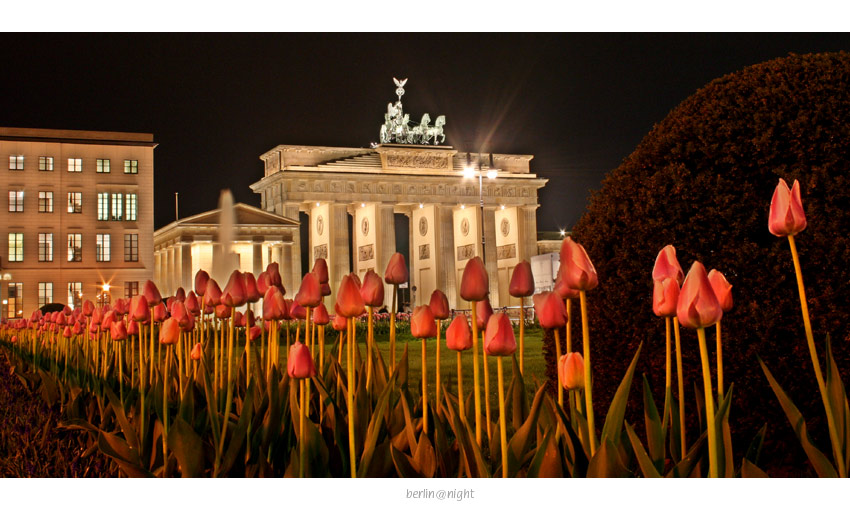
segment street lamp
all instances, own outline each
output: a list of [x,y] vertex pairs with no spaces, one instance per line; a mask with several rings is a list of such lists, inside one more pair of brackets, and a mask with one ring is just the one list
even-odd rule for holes
[[492,180],[496,179],[498,173],[496,169],[492,169],[492,153],[491,158],[490,169],[485,172],[482,167],[481,154],[479,153],[477,159],[477,171],[471,161],[471,154],[467,152],[467,162],[463,170],[463,177],[467,180],[472,179],[477,175],[479,183],[479,201],[481,220],[480,228],[481,232],[482,256],[484,260],[485,239],[484,216],[483,185],[483,178],[486,172],[487,179]]

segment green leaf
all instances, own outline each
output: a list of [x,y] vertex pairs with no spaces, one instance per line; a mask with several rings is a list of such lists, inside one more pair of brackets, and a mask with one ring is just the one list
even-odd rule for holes
[[635,433],[631,425],[626,421],[625,426],[628,437],[632,446],[638,461],[639,466],[643,474],[647,478],[662,478],[652,460],[647,453],[639,438]]
[[201,437],[197,435],[191,425],[186,422],[183,418],[178,416],[168,430],[168,447],[175,455],[183,477],[200,477],[203,470],[203,443]]
[[130,448],[136,455],[131,462],[137,462],[139,446],[136,432],[134,427],[132,427],[127,419],[123,408],[117,396],[108,388],[106,388],[105,392],[113,411],[125,437],[126,441]]
[[384,414],[387,408],[387,404],[391,391],[391,385],[388,384],[381,394],[377,403],[375,412],[373,414],[366,433],[366,437],[364,441],[364,450],[359,462],[358,473],[358,477],[365,477],[373,458],[378,437],[381,432]]
[[755,465],[758,465],[760,453],[764,442],[767,427],[766,423],[756,434],[750,444],[745,454],[745,458]]
[[621,478],[630,477],[631,475],[627,468],[621,463],[617,447],[610,439],[604,439],[590,461],[587,472],[587,478]]
[[716,415],[715,424],[717,435],[722,436],[723,442],[723,446],[719,448],[718,458],[719,464],[719,476],[730,478],[734,477],[734,460],[731,436],[731,430],[729,424],[729,415],[734,384],[730,385],[724,398],[721,402]]
[[514,477],[518,471],[526,454],[529,449],[531,443],[531,439],[537,426],[537,421],[539,416],[545,390],[545,385],[541,385],[536,393],[528,416],[523,424],[511,438],[508,444],[509,454],[514,460],[516,470],[509,470],[508,477]]
[[[645,418],[645,426],[647,437],[647,442],[649,449],[649,455],[654,465],[654,469],[657,470],[664,467],[665,452],[664,441],[664,432],[651,391],[649,383],[645,375],[643,375],[643,398]],[[636,453],[639,451],[635,448]]]
[[760,364],[789,421],[815,470],[820,477],[825,477],[834,478],[838,476],[833,466],[827,458],[812,442],[807,430],[806,423],[798,409],[786,394],[772,375],[767,367],[762,360],[758,358]]
[[515,431],[519,429],[527,418],[528,414],[528,404],[526,394],[524,379],[516,360],[516,355],[512,355],[512,370],[513,376],[508,391],[510,395],[510,408],[513,427]]
[[[101,432],[98,438],[98,449],[103,453],[111,458],[127,476],[135,478],[149,478],[153,477],[151,472],[138,465],[132,463],[126,459],[123,453],[127,451],[126,443],[122,444],[123,440],[112,434]],[[114,449],[116,447],[120,448],[120,451]]]
[[830,406],[832,410],[836,433],[839,443],[838,449],[847,455],[848,434],[848,425],[850,425],[850,418],[845,409],[847,402],[845,388],[841,379],[839,371],[832,352],[830,335],[827,335],[826,342],[826,362],[827,366],[826,387]]
[[638,348],[629,367],[625,376],[621,382],[612,401],[607,414],[602,432],[602,441],[610,440],[615,448],[619,445],[623,426],[623,421],[634,372],[642,346],[642,342]]
[[741,478],[769,478],[769,476],[761,469],[757,466],[751,462],[745,457],[743,461],[741,472]]
[[422,476],[416,469],[412,463],[411,459],[404,453],[398,450],[395,446],[391,446],[391,455],[399,477],[404,478],[421,478]]
[[668,478],[686,478],[690,476],[694,469],[700,461],[704,453],[704,448],[707,438],[706,432],[703,432],[698,439],[694,442],[684,458],[673,466],[666,476]]
[[437,461],[434,449],[426,433],[423,432],[420,436],[419,442],[413,457],[413,465],[421,475],[427,478],[433,478],[437,468]]
[[252,417],[254,390],[248,390],[237,424],[232,434],[220,466],[219,475],[226,475],[232,467],[245,439],[247,432],[249,423]]

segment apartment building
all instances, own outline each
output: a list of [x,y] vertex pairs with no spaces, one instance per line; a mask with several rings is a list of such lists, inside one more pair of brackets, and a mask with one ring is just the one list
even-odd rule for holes
[[0,127],[0,291],[0,318],[7,319],[28,317],[33,310],[53,302],[77,306],[86,299],[102,303],[137,294],[146,281],[153,278],[153,219],[154,143],[152,134]]

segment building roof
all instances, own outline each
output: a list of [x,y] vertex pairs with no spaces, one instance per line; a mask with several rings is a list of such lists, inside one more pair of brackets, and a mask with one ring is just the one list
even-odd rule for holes
[[[300,222],[242,203],[235,203],[233,207],[234,211],[234,227],[245,226],[262,226],[292,228],[299,227]],[[174,221],[154,232],[155,237],[163,234],[170,230],[186,226],[195,226],[218,227],[220,223],[220,217],[221,209],[215,209]]]
[[118,132],[110,131],[96,131],[61,129],[21,128],[7,127],[0,127],[0,139],[10,141],[30,141],[91,144],[133,145],[155,147],[153,134],[149,133]]

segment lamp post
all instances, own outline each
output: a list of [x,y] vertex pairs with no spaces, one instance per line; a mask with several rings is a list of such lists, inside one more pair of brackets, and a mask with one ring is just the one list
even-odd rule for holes
[[479,152],[477,159],[477,171],[471,162],[471,154],[467,153],[467,163],[464,167],[463,172],[463,176],[465,180],[473,179],[477,175],[479,183],[479,191],[480,223],[482,254],[482,260],[486,260],[484,252],[485,248],[484,210],[483,191],[483,178],[485,174],[488,179],[493,180],[497,177],[497,170],[491,168],[485,172],[482,167],[481,156]]

